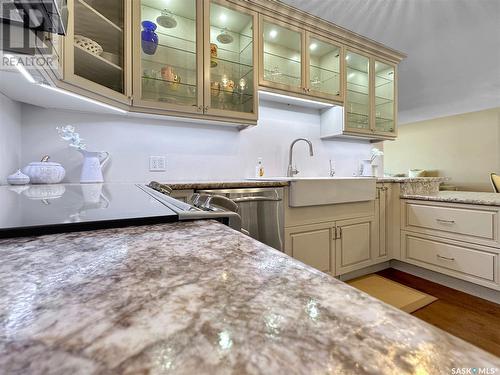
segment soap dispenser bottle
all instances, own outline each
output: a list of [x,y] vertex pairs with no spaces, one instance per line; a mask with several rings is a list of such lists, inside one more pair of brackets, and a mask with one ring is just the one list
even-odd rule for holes
[[260,178],[260,177],[264,177],[264,171],[263,160],[260,156],[258,159],[258,162],[256,168],[256,172],[255,177]]

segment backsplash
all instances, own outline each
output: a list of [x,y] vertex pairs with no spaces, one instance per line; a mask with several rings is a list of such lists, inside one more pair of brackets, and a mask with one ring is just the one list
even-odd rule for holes
[[[338,176],[352,176],[357,169],[360,160],[368,158],[372,147],[369,142],[344,140],[332,141],[319,140],[320,121],[318,111],[269,102],[260,104],[260,118],[258,126],[240,131],[231,127],[195,124],[168,120],[147,119],[44,109],[23,105],[22,148],[22,165],[38,160],[44,155],[50,155],[53,161],[61,162],[67,170],[65,182],[79,182],[82,156],[60,139],[55,128],[62,125],[74,125],[90,151],[107,151],[111,153],[111,160],[104,170],[105,182],[142,182],[154,179],[162,181],[184,180],[235,179],[253,177],[258,156],[263,158],[266,176],[285,176],[288,160],[289,145],[295,138],[304,137],[313,141],[315,156],[310,158],[305,142],[295,145],[294,159],[301,176],[329,176],[329,159],[334,159]],[[149,156],[167,156],[167,172],[149,172]]]
[[15,172],[16,168],[20,168],[21,154],[21,104],[13,101],[7,97],[0,93],[0,111],[1,115],[0,120],[0,185],[5,184],[7,176]]

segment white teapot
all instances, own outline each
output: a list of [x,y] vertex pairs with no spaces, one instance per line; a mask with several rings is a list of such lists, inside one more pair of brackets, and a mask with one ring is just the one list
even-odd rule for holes
[[40,162],[35,162],[29,163],[24,169],[23,167],[22,173],[28,176],[32,184],[57,184],[61,182],[65,176],[65,170],[60,163],[49,162],[49,156],[44,156]]

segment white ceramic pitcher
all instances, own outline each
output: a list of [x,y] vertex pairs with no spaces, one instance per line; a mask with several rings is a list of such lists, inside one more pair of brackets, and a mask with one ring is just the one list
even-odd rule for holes
[[79,150],[82,154],[84,158],[83,163],[80,182],[83,183],[103,183],[104,181],[102,171],[102,169],[109,159],[111,155],[107,152],[91,152],[84,150]]

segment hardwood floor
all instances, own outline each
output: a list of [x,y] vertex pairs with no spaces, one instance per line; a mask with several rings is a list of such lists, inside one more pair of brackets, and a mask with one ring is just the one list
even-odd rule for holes
[[378,272],[379,275],[426,293],[439,299],[425,307],[414,312],[413,315],[460,338],[500,357],[500,305],[441,285],[394,269],[388,269]]

